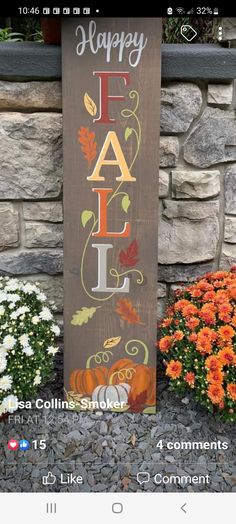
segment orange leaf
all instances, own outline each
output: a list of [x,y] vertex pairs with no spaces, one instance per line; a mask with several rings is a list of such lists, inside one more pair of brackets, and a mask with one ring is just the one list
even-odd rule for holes
[[91,165],[92,161],[93,161],[97,154],[97,144],[95,140],[95,134],[94,132],[90,132],[88,128],[82,126],[79,130],[78,133],[78,141],[81,145],[82,153],[83,151],[84,156],[88,162],[89,168]]
[[121,317],[124,320],[131,324],[144,324],[141,321],[140,317],[137,312],[135,308],[133,307],[132,302],[127,299],[121,299],[117,301],[117,306],[115,310]]

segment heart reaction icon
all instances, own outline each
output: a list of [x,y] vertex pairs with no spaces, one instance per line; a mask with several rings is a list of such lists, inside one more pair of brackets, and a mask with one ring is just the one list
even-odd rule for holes
[[9,450],[13,450],[14,451],[18,449],[19,445],[17,440],[13,439],[12,439],[8,441],[8,448]]

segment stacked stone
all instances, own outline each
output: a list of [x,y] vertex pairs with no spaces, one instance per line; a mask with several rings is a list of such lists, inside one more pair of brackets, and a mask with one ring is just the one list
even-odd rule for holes
[[61,101],[61,83],[57,81],[40,81],[18,82],[1,80],[0,85],[0,151],[1,159],[0,182],[0,274],[40,281],[49,299],[55,301],[58,314],[62,312],[63,297],[62,266],[63,219],[62,214],[62,128]]
[[205,272],[219,267],[229,269],[236,261],[236,162],[236,120],[233,105],[233,83],[223,84],[215,84],[203,81],[198,84],[182,82],[170,83],[162,88],[161,99],[161,127],[159,189],[160,204],[159,245],[159,280],[162,288],[158,288],[158,317],[162,316],[168,299],[179,284],[191,281]]

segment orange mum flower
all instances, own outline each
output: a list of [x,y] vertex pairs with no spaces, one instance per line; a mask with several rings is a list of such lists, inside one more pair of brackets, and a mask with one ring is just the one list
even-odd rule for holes
[[217,304],[221,304],[225,302],[228,302],[228,295],[227,291],[221,289],[217,291],[215,297],[215,301]]
[[219,328],[218,332],[222,340],[227,341],[231,340],[235,334],[235,330],[229,325],[226,324],[226,325]]
[[170,378],[175,379],[179,378],[182,372],[182,363],[179,361],[171,360],[168,364],[167,366],[166,373]]
[[182,312],[183,316],[186,317],[187,317],[198,314],[199,310],[198,309],[195,305],[190,303],[190,304],[187,305],[183,307]]
[[187,372],[185,376],[184,375],[184,379],[190,387],[193,387],[195,383],[195,374],[192,372]]
[[211,353],[212,351],[212,343],[216,338],[216,333],[211,329],[207,327],[204,327],[198,332],[197,341],[196,347],[199,352],[203,354],[206,353]]
[[206,368],[210,370],[212,372],[216,371],[220,369],[221,369],[222,365],[221,361],[219,361],[218,357],[214,355],[211,355],[206,359],[205,364]]
[[196,342],[197,340],[197,335],[196,333],[192,333],[187,337],[190,342]]
[[184,338],[184,334],[181,330],[177,330],[174,334],[174,339],[175,341],[179,341],[183,339]]
[[195,317],[193,317],[189,318],[186,322],[186,326],[190,329],[191,329],[191,330],[195,328],[199,325],[200,321],[199,319]]
[[198,290],[194,285],[192,288],[188,288],[188,290],[190,294],[193,298],[198,298],[202,296],[202,292],[199,288]]
[[227,391],[232,399],[232,400],[236,401],[236,384],[232,383],[231,383],[227,385]]
[[159,342],[159,347],[161,352],[166,353],[164,352],[168,352],[172,345],[173,341],[173,337],[168,335],[163,337],[162,337]]
[[210,384],[207,391],[207,394],[209,398],[212,402],[214,404],[220,404],[224,398],[224,391],[223,387],[219,384],[213,383],[215,384]]
[[203,296],[202,300],[205,302],[211,301],[214,300],[215,297],[215,293],[212,289],[211,291],[207,291]]
[[172,320],[171,318],[167,318],[165,319],[164,319],[161,325],[163,326],[161,327],[167,327],[171,324]]
[[236,327],[236,315],[235,313],[231,320],[232,325],[235,327]]
[[229,286],[228,289],[230,297],[235,300],[236,298],[236,284],[233,284]]
[[210,383],[218,383],[222,384],[224,376],[223,372],[219,369],[218,369],[214,371],[210,371],[207,375],[207,381]]
[[218,356],[219,359],[222,365],[232,365],[236,364],[236,356],[232,348],[230,347],[226,347],[219,351]]
[[174,306],[174,308],[176,311],[180,311],[184,308],[183,307],[190,304],[191,306],[191,302],[189,300],[183,299],[178,301],[177,301]]

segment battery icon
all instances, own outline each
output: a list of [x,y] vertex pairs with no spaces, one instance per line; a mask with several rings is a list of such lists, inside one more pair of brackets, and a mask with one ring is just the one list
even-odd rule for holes
[[213,13],[214,15],[218,15],[219,13],[219,9],[218,8],[214,8]]

